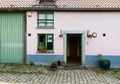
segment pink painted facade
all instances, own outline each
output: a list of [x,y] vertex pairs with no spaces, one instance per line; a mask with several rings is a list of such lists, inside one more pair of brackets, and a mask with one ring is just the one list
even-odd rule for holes
[[[104,54],[105,55],[120,55],[120,46],[119,48],[120,42],[120,38],[119,40],[120,32],[120,13],[118,12],[54,12],[54,29],[37,29],[37,13],[36,11],[32,11],[32,16],[30,17],[27,16],[26,19],[27,17],[27,54],[36,54],[37,50],[37,34],[39,33],[43,34],[41,33],[47,34],[45,33],[50,33],[54,34],[54,53],[51,54],[65,54],[63,53],[64,49],[63,47],[64,41],[64,35],[61,39],[59,36],[60,32],[60,30],[62,30],[64,34],[64,31],[70,30],[74,31],[75,30],[80,31],[84,31],[85,33],[85,55],[96,55],[100,53]],[[97,33],[97,37],[95,38],[87,38],[86,35],[88,29],[91,32],[89,33],[95,32]],[[29,33],[31,33],[31,36],[28,36]],[[106,36],[103,36],[103,34],[106,34]]]

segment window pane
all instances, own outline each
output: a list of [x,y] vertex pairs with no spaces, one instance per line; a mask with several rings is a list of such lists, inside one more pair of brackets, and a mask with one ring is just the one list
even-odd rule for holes
[[49,43],[51,42],[47,43],[47,49],[49,50],[53,50],[53,43]]
[[53,42],[53,36],[51,35],[47,35],[47,42]]
[[48,22],[47,26],[53,26],[53,24],[49,23]]
[[47,23],[52,23],[53,25],[53,21],[51,20],[47,20]]
[[53,50],[53,36],[54,35],[50,34],[48,35],[47,36],[47,46],[48,50]]
[[45,26],[45,22],[46,24],[45,19],[45,14],[39,14],[38,25],[39,26]]
[[47,21],[47,26],[53,26],[53,22],[54,21],[51,20]]
[[53,19],[53,14],[47,14],[47,19]]
[[45,23],[39,23],[39,26],[45,26]]
[[39,19],[45,19],[45,14],[39,14]]
[[45,46],[45,35],[39,35],[39,45],[41,46]]

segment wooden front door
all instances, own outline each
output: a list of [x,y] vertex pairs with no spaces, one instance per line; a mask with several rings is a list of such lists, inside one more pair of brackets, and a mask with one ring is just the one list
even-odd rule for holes
[[77,46],[78,48],[78,42],[77,37],[71,37],[73,36],[69,37],[69,56],[74,57],[76,57],[78,52]]
[[80,46],[81,43],[80,38],[81,40],[81,35],[79,34],[68,34],[67,37],[67,63],[70,64],[80,64],[81,62],[81,54],[80,56],[81,50],[81,44]]

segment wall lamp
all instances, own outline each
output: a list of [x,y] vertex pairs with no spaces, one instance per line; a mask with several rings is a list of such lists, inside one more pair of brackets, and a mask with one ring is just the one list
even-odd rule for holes
[[63,34],[61,29],[60,32],[59,37],[63,37]]
[[28,11],[28,17],[31,17],[32,16],[32,12],[30,11]]
[[91,35],[89,30],[88,29],[87,33],[87,37],[90,38],[96,38],[97,37],[97,33],[95,32],[94,31]]

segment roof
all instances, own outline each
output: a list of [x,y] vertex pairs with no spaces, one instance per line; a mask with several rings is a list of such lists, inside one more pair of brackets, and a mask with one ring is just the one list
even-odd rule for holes
[[39,3],[39,0],[0,0],[0,10],[7,10],[11,9],[20,10],[98,10],[102,9],[103,11],[103,9],[108,10],[120,10],[120,0],[55,0],[57,1],[51,4],[49,3],[51,2],[45,3]]

